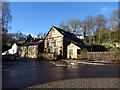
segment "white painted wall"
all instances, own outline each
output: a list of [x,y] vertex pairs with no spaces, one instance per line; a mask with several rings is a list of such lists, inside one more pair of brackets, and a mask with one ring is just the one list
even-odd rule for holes
[[7,51],[6,50],[3,54],[2,52],[2,55],[6,55],[8,53],[9,54],[13,54],[17,53],[17,45],[14,43],[12,47],[12,48]]
[[66,47],[69,47],[67,48],[76,47],[78,49],[80,49],[80,47],[76,46],[76,45],[72,43]]

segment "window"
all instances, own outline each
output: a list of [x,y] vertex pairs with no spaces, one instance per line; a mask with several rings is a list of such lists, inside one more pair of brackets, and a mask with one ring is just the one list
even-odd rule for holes
[[51,42],[49,41],[48,40],[47,46],[50,47],[51,46]]
[[27,54],[29,55],[29,50]]
[[55,48],[55,55],[58,55],[58,48]]
[[51,46],[51,42],[49,40],[49,48]]
[[48,48],[48,53],[50,53],[50,48]]
[[30,48],[30,46],[28,46],[28,51]]
[[34,49],[37,47],[33,46],[33,50]]
[[73,55],[73,49],[69,49],[69,54],[72,55]]
[[52,41],[54,41],[54,38],[52,38]]
[[21,55],[22,57],[24,54],[24,52],[22,52]]
[[55,47],[58,46],[58,42],[59,41],[55,40]]
[[77,54],[80,54],[80,49],[77,49]]
[[26,58],[28,55],[28,53],[26,53]]
[[21,47],[21,50],[23,50],[23,47]]
[[33,53],[33,56],[35,56],[35,53]]
[[17,47],[17,53],[19,53],[19,47]]

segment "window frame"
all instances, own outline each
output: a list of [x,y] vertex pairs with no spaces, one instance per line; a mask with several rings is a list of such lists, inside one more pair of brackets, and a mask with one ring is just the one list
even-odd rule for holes
[[33,52],[33,56],[35,56],[35,52]]
[[51,47],[51,42],[49,40],[47,43],[48,48],[49,47]]
[[58,55],[58,48],[55,48],[54,51],[55,55]]
[[24,52],[22,52],[21,55],[22,57],[24,54]]
[[36,46],[33,46],[34,51],[36,48]]
[[23,50],[23,47],[21,47],[21,50]]
[[54,46],[57,47],[58,45],[58,40],[56,38]]
[[48,48],[48,53],[50,53],[50,48]]
[[73,49],[69,49],[69,55],[73,55]]

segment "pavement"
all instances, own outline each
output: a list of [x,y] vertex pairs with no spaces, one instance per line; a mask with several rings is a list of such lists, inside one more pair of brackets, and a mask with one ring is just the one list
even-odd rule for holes
[[61,60],[64,61],[74,63],[89,64],[96,65],[115,65],[115,64],[111,62],[99,61],[88,61],[76,60]]
[[66,80],[62,80],[54,82],[47,83],[33,86],[25,88],[26,89],[32,89],[37,88],[35,89],[40,88],[117,88],[118,89],[119,88],[120,90],[119,83],[119,79],[117,78],[80,78],[76,79],[72,79]]
[[[64,80],[74,79],[78,79],[87,78],[85,79],[94,78],[92,79],[99,78],[118,78],[119,76],[119,67],[115,65],[99,65],[85,64],[68,61],[49,61],[43,60],[33,59],[17,58],[17,62],[8,66],[3,67],[2,78],[3,82],[2,85],[3,89],[6,88],[24,88],[36,85],[53,82]],[[54,65],[57,64],[58,66]]]
[[18,57],[17,56],[17,60],[12,61],[8,61],[2,62],[2,70],[3,72],[13,70],[18,68],[22,68],[24,65],[29,64],[30,61],[27,59],[26,58],[22,59]]
[[[72,65],[77,64],[75,63],[84,64],[98,65],[116,65],[113,63],[107,62],[101,61],[103,62],[97,61],[87,61],[73,60],[69,60],[63,59],[65,60],[62,60],[58,61],[60,60],[56,61],[50,61],[50,63],[54,64],[56,66],[67,66],[71,64]],[[22,58],[17,57],[17,60],[15,61],[7,62],[3,62],[2,64],[2,68],[1,68],[3,72],[6,71],[13,70],[17,68],[20,68],[25,65],[30,63],[30,60],[26,58],[20,59]]]
[[72,60],[67,60],[63,59],[65,60],[55,61],[50,61],[50,63],[54,64],[56,66],[66,66],[71,65],[80,64],[91,65],[89,64],[94,65],[117,65],[119,64],[115,64],[110,62],[98,61],[88,61],[74,60],[70,59]]

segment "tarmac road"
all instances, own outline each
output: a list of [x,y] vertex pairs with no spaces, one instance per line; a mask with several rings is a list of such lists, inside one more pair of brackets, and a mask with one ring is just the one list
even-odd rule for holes
[[79,64],[64,66],[59,66],[57,67],[53,64],[48,61],[44,60],[35,60],[19,58],[17,64],[13,64],[12,66],[7,67],[7,69],[3,69],[2,75],[3,75],[2,81],[3,81],[2,85],[3,90],[5,88],[23,88],[31,86],[45,83],[50,82],[56,81],[69,79],[82,78],[115,78],[119,76],[118,72],[119,67],[118,66],[110,65],[101,65],[103,66],[95,65],[91,65]]

